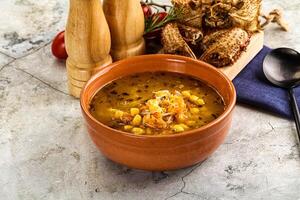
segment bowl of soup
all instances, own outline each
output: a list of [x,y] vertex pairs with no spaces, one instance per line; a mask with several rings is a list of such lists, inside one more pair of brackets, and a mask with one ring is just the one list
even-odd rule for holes
[[232,83],[221,71],[206,63],[185,57],[173,55],[144,55],[130,58],[114,63],[104,68],[92,77],[83,89],[80,100],[82,111],[90,137],[101,152],[108,158],[118,163],[132,168],[155,171],[172,170],[191,166],[204,160],[212,154],[223,142],[230,128],[233,111],[236,101],[236,93]]

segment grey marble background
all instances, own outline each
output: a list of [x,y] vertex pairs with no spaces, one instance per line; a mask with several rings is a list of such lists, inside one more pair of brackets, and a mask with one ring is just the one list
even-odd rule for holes
[[[65,0],[0,0],[0,7],[0,195],[0,199],[6,200],[23,199],[68,199],[72,200],[83,199],[126,199],[131,200],[174,199],[218,199],[222,200],[237,199],[268,199],[277,200],[288,199],[292,200],[300,199],[300,157],[296,137],[296,133],[293,122],[241,105],[237,106],[232,128],[226,141],[208,160],[191,168],[171,172],[155,173],[127,169],[104,158],[92,143],[86,132],[80,112],[79,102],[67,94],[65,63],[56,60],[52,57],[49,44],[56,33],[64,28],[69,3]],[[300,0],[263,0],[263,11],[269,11],[273,8],[282,8],[291,28],[291,32],[282,32],[274,25],[268,26],[265,36],[265,44],[271,47],[289,46],[300,51],[300,33],[299,22]]]

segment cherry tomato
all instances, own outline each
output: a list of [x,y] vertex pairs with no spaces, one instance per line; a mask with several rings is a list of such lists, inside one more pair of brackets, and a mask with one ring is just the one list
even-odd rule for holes
[[150,6],[144,3],[141,3],[142,9],[143,9],[144,17],[146,18],[150,18],[152,15],[152,10]]
[[68,57],[65,47],[64,35],[65,31],[61,31],[63,32],[58,33],[54,39],[52,43],[52,48],[51,46],[52,52],[52,53],[56,58],[61,59],[66,59]]

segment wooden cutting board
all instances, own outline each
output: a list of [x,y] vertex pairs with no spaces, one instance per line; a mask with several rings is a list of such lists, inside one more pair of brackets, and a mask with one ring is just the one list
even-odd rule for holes
[[239,74],[242,69],[246,67],[246,66],[260,51],[263,47],[264,39],[264,34],[262,31],[255,34],[251,37],[249,45],[247,47],[246,51],[243,52],[240,57],[233,65],[225,67],[219,68],[220,70],[228,76],[230,80],[232,80]]

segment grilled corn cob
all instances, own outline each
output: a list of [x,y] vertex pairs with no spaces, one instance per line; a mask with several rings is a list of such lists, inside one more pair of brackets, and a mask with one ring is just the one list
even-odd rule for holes
[[162,41],[163,45],[164,53],[175,54],[183,55],[186,56],[191,57],[196,59],[196,56],[188,45],[184,40],[180,33],[180,32],[176,23],[168,23],[164,28],[162,32]]
[[[225,30],[227,31],[222,30],[222,34],[220,34],[217,39],[212,39],[215,37],[209,36],[211,35],[205,36],[208,38],[204,38],[205,43],[203,44],[204,48],[204,52],[200,58],[200,60],[202,60],[211,64],[217,67],[221,67],[231,65],[237,60],[242,52],[247,46],[250,38],[248,33],[244,30],[240,28],[231,28],[233,29]],[[218,35],[218,34],[217,33],[213,33],[214,35]],[[210,37],[212,38],[211,40]]]

